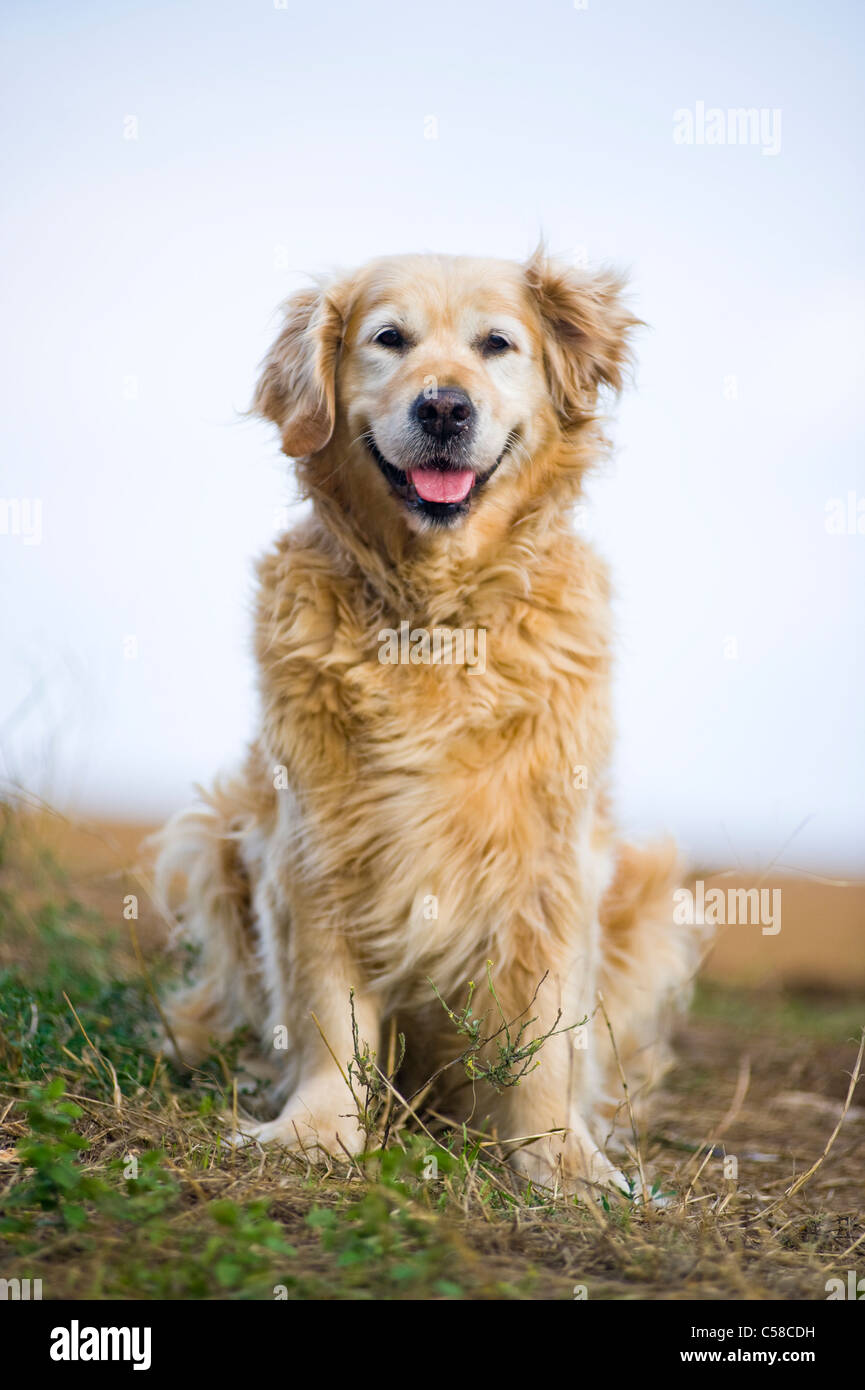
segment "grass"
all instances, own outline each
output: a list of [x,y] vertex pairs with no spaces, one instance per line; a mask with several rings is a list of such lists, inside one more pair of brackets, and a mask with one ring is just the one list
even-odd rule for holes
[[[139,879],[118,873],[96,881],[64,867],[48,852],[39,822],[6,806],[0,818],[0,1278],[42,1278],[44,1298],[369,1299],[500,1300],[596,1298],[825,1298],[825,1281],[865,1261],[865,1223],[861,1207],[862,1113],[854,1100],[832,1145],[825,1151],[847,1097],[863,1012],[847,999],[757,996],[704,987],[679,1039],[680,1063],[659,1095],[638,1151],[620,1156],[635,1196],[573,1200],[522,1183],[479,1136],[414,1117],[396,1124],[388,1076],[359,1037],[349,1079],[370,1138],[366,1156],[315,1162],[307,1155],[228,1144],[226,1116],[235,1105],[232,1048],[181,1074],[159,1056],[153,987],[162,981],[161,931]],[[482,1062],[472,1000],[448,1012],[465,1049],[463,1064],[481,1085],[514,1085],[543,1055],[527,1024],[502,1020],[492,1061]],[[140,919],[127,924],[119,907],[134,893],[141,902]],[[638,1200],[640,1166],[657,1202]],[[817,1165],[798,1191],[795,1181]]]

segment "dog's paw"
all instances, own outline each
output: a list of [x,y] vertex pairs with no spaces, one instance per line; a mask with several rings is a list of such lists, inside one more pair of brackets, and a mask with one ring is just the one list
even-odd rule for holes
[[294,1095],[277,1118],[263,1123],[239,1121],[236,1132],[231,1135],[232,1142],[240,1146],[257,1143],[261,1145],[276,1144],[316,1159],[326,1156],[344,1157],[346,1152],[356,1154],[363,1149],[364,1135],[358,1125],[357,1116],[348,1110],[352,1098],[344,1089],[341,1094],[322,1097],[310,1096],[306,1103],[302,1091]]
[[631,1189],[625,1176],[592,1142],[580,1139],[570,1130],[563,1134],[542,1139],[516,1151],[511,1157],[511,1166],[535,1187],[553,1191],[567,1196],[586,1195],[593,1189],[630,1194]]

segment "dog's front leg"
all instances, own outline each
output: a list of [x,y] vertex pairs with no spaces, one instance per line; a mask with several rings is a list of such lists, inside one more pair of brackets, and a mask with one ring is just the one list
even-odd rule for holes
[[[516,1083],[501,1093],[496,1113],[499,1135],[515,1169],[537,1184],[573,1193],[586,1190],[586,1183],[626,1187],[622,1175],[601,1150],[593,1125],[598,1083],[597,1070],[591,1049],[592,1030],[582,1022],[591,1013],[594,973],[583,959],[551,968],[531,1007],[527,1007],[538,982],[525,967],[516,967],[496,989],[503,1015],[509,1022],[508,1034],[500,1034],[492,1047],[497,1050],[509,1037],[514,1046],[523,1046],[532,1039],[545,1039],[528,1065],[537,1064]],[[523,1022],[528,1025],[521,1037],[518,1030]]]
[[271,1031],[277,1047],[281,1041],[286,1048],[286,1065],[292,1088],[280,1114],[271,1122],[242,1128],[245,1135],[263,1142],[280,1142],[291,1148],[340,1154],[343,1147],[353,1154],[363,1149],[365,1135],[349,1083],[349,1065],[354,1055],[353,1008],[359,1042],[377,1048],[380,1023],[379,1002],[372,992],[361,987],[358,970],[343,935],[317,920],[309,919],[293,925],[291,947],[278,978],[271,1005]]

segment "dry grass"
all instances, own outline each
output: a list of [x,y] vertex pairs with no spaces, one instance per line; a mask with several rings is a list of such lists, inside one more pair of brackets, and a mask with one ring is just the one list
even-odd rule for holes
[[[449,1130],[433,1113],[407,1110],[387,1065],[374,1063],[378,1092],[370,1113],[370,1153],[364,1158],[314,1156],[227,1145],[224,1115],[237,1105],[231,1050],[195,1072],[181,1075],[151,1051],[157,1017],[150,984],[160,976],[162,927],[148,906],[146,883],[132,872],[63,870],[47,850],[51,826],[7,809],[0,838],[0,1240],[0,1277],[43,1278],[44,1297],[369,1298],[571,1299],[578,1285],[593,1299],[824,1299],[826,1279],[855,1267],[865,1248],[862,1185],[865,1114],[856,1094],[863,1010],[842,996],[751,996],[718,988],[703,990],[678,1039],[679,1064],[655,1099],[647,1129],[631,1140],[622,1164],[633,1177],[635,1198],[569,1200],[519,1183],[494,1148],[470,1132]],[[139,895],[138,957],[121,911],[128,893]]]

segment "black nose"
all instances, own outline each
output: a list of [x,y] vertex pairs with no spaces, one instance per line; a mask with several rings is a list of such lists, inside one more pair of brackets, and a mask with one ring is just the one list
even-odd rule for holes
[[426,434],[440,440],[449,439],[468,429],[472,421],[473,411],[471,400],[465,392],[457,388],[438,388],[434,394],[429,396],[422,394],[414,401],[413,412]]

